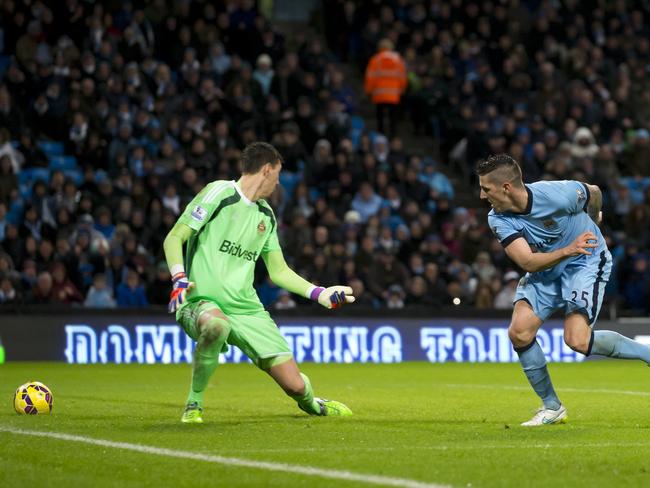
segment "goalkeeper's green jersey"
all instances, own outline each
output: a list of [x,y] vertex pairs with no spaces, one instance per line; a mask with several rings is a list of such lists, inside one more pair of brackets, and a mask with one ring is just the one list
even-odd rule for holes
[[276,220],[272,210],[265,200],[250,201],[243,193],[235,181],[218,180],[207,185],[188,205],[178,220],[195,231],[187,242],[184,256],[186,273],[195,286],[189,293],[187,302],[205,299],[213,301],[227,314],[240,314],[255,313],[264,309],[253,286],[255,265],[261,254],[279,249]]

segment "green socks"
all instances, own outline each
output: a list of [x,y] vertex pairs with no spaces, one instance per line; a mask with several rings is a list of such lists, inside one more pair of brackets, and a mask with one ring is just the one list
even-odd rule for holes
[[292,395],[292,398],[297,402],[299,407],[304,411],[311,415],[321,415],[321,410],[320,406],[314,399],[314,395],[312,386],[310,381],[308,377],[304,374],[300,373],[301,377],[302,377],[305,384],[305,392],[301,395]]
[[204,393],[210,378],[214,372],[219,362],[219,355],[230,332],[230,327],[226,320],[215,318],[203,326],[197,344],[194,354],[191,389],[187,400],[187,404],[196,402],[202,408]]

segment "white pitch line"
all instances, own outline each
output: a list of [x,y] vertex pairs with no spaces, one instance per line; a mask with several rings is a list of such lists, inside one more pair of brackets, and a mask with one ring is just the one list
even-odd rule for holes
[[[561,392],[588,393],[595,393],[640,396],[646,397],[650,396],[650,392],[646,391],[625,390],[607,389],[594,389],[563,387],[558,387],[557,390]],[[480,384],[443,384],[438,386],[450,388],[487,389],[501,389],[523,391],[528,391],[532,388],[528,386],[500,385],[496,384],[492,385]]]
[[[429,445],[423,446],[419,445],[413,448],[419,451],[460,451],[483,450],[518,449],[563,449],[588,448],[620,448],[643,447],[650,448],[650,442],[614,442],[567,444],[553,444],[547,443],[539,444],[531,444],[526,441],[516,444],[487,444],[465,445]],[[255,453],[282,453],[305,452],[316,452],[320,449],[314,448],[269,448],[267,449],[246,449],[233,451],[233,452],[246,454]],[[365,447],[352,446],[336,448],[340,451],[365,452],[390,452],[404,449],[387,446],[381,447]]]
[[189,459],[228,466],[241,467],[296,474],[332,479],[357,482],[375,485],[408,488],[449,488],[448,485],[422,482],[409,479],[357,473],[346,471],[325,469],[307,466],[293,465],[281,463],[258,461],[238,458],[204,454],[137,444],[127,443],[61,433],[26,430],[0,426],[0,432],[18,435],[26,435],[50,438],[65,441],[82,443],[109,448],[126,450],[160,456],[183,459]]

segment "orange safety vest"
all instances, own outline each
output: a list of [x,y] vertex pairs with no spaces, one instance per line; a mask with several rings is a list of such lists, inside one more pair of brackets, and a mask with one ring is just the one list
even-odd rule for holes
[[400,55],[396,52],[388,50],[382,50],[371,57],[365,73],[365,92],[372,97],[372,103],[395,104],[399,104],[402,93],[406,90],[407,84],[406,68]]

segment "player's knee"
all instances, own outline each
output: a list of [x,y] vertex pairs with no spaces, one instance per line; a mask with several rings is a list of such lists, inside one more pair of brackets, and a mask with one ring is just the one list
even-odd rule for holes
[[226,339],[230,332],[230,326],[226,319],[218,316],[205,314],[201,319],[205,319],[200,323],[201,331],[201,341],[206,344],[210,344],[218,341],[222,341]]
[[521,347],[525,346],[529,344],[535,339],[536,333],[534,330],[519,326],[519,324],[511,323],[508,329],[509,338],[514,347]]
[[589,348],[590,336],[580,333],[575,333],[571,331],[565,331],[564,337],[564,341],[567,346],[573,350],[581,353],[586,354]]

